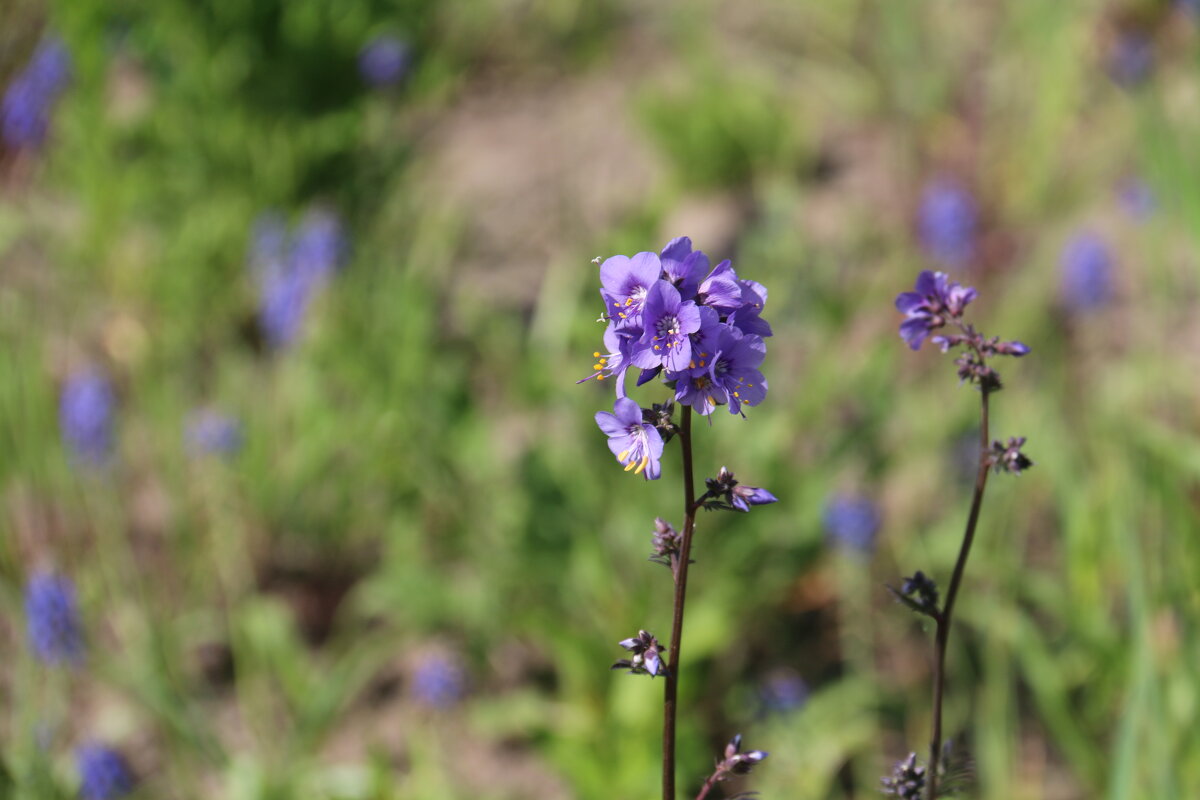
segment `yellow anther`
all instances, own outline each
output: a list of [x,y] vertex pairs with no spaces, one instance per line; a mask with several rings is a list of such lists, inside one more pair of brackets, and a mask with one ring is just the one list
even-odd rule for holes
[[593,353],[593,355],[595,358],[599,358],[601,355],[602,354],[598,351],[597,351]]
[[734,392],[732,396],[740,398],[740,394],[738,392]]
[[644,471],[648,463],[649,457],[647,456],[643,456],[635,471],[635,474],[639,474]]
[[628,455],[630,451],[628,448],[617,455],[617,460],[623,463],[625,459]]
[[625,467],[623,470],[627,472],[633,470],[637,464],[637,462],[631,460]]

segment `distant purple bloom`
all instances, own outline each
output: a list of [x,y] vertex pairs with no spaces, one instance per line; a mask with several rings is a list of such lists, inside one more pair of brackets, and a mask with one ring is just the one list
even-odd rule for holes
[[701,315],[694,302],[681,300],[679,291],[667,281],[656,281],[646,294],[642,316],[643,334],[634,347],[632,363],[643,369],[654,369],[660,366],[670,372],[681,372],[689,367],[691,360],[691,344],[689,335],[700,329]]
[[134,788],[134,778],[124,758],[116,751],[106,746],[95,743],[89,743],[76,750],[76,764],[80,779],[80,796],[85,800],[115,800],[132,792]]
[[907,316],[900,328],[900,334],[913,350],[919,349],[925,338],[950,321],[960,319],[964,309],[976,296],[976,290],[951,281],[944,272],[921,271],[913,291],[900,293],[895,302],[896,308]]
[[1070,308],[1077,311],[1089,311],[1104,306],[1111,300],[1113,293],[1113,264],[1110,252],[1104,241],[1097,235],[1089,231],[1083,231],[1071,238],[1064,247],[1060,258],[1061,278],[1061,292],[1064,303]]
[[48,131],[51,111],[70,80],[70,57],[63,43],[58,37],[49,37],[40,44],[25,69],[11,81],[0,103],[0,130],[6,143],[12,148],[36,148],[42,144]]
[[1117,190],[1118,201],[1123,210],[1136,221],[1141,222],[1146,220],[1152,216],[1157,207],[1157,202],[1153,192],[1146,182],[1136,177],[1128,177],[1119,184]]
[[823,516],[824,525],[827,536],[833,543],[846,549],[868,554],[873,548],[876,535],[880,525],[880,516],[877,507],[866,497],[853,495],[839,494],[832,497],[826,504]]
[[417,666],[412,677],[411,691],[415,699],[423,705],[434,708],[443,709],[451,707],[461,700],[466,688],[466,678],[464,670],[458,660],[446,654],[437,653],[425,656]]
[[1108,72],[1113,81],[1123,88],[1130,89],[1142,83],[1148,78],[1154,67],[1155,59],[1154,43],[1148,35],[1139,31],[1122,31],[1116,37],[1109,52],[1107,66]]
[[59,414],[60,427],[65,441],[74,457],[81,462],[99,466],[109,459],[113,445],[113,419],[116,401],[111,384],[106,374],[98,368],[91,367],[69,375],[60,393]]
[[28,638],[35,656],[45,664],[78,663],[83,657],[83,634],[74,586],[68,578],[47,572],[37,572],[31,576],[26,586],[24,600]]
[[311,211],[305,217],[294,234],[289,238],[286,225],[280,215],[269,213],[259,217],[252,233],[249,260],[252,273],[259,286],[259,322],[265,338],[273,348],[282,348],[292,343],[299,334],[313,297],[332,276],[345,256],[346,244],[340,221],[334,214],[324,211]]
[[799,709],[807,702],[809,691],[808,685],[799,675],[792,671],[787,670],[777,672],[768,677],[760,686],[759,693],[766,711],[785,713]]
[[368,42],[359,53],[358,65],[361,76],[370,85],[377,88],[392,85],[400,81],[406,74],[411,62],[411,51],[407,42],[393,35],[380,35]]
[[942,177],[933,179],[926,184],[921,196],[917,224],[920,242],[931,258],[945,267],[962,267],[969,263],[975,255],[978,220],[978,211],[976,201],[965,185],[953,178]]
[[646,480],[657,480],[661,474],[660,460],[663,453],[664,446],[660,433],[654,425],[644,422],[642,410],[634,400],[627,398],[617,398],[614,404],[614,412],[597,412],[594,419],[602,431],[609,437],[608,446],[626,470],[642,474]]
[[209,454],[227,456],[234,454],[240,449],[242,441],[241,427],[237,420],[211,409],[199,409],[191,414],[187,422],[184,435],[186,448],[194,456]]

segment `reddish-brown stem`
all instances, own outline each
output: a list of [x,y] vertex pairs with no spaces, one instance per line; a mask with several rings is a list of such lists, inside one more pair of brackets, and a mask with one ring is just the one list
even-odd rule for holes
[[663,769],[662,778],[663,800],[675,800],[675,759],[677,692],[680,668],[680,647],[691,545],[697,504],[694,485],[691,431],[691,408],[684,405],[679,434],[681,444],[683,467],[685,517],[680,550],[673,571],[675,579],[672,628],[669,649],[668,670],[665,677],[664,702],[663,751]]
[[988,458],[989,440],[989,390],[981,386],[981,417],[979,462],[974,492],[964,535],[958,556],[947,591],[944,606],[936,619],[936,656],[934,668],[933,723],[928,775],[928,800],[937,800],[938,771],[942,745],[942,715],[946,653],[953,610],[975,534],[990,467]]

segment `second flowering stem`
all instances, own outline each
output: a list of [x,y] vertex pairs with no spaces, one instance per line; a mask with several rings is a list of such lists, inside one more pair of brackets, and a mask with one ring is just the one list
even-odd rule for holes
[[682,455],[685,517],[679,554],[672,565],[674,584],[673,612],[664,695],[663,764],[662,788],[664,800],[675,800],[675,760],[677,693],[679,674],[680,648],[690,555],[697,505],[695,491],[691,432],[692,409],[684,405],[679,430]]

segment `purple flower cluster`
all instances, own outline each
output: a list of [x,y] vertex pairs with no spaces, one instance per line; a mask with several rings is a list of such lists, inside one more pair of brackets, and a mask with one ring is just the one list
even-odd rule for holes
[[242,443],[242,434],[241,427],[237,420],[212,409],[204,408],[194,411],[188,418],[184,432],[184,441],[187,452],[194,457],[206,455],[233,456],[240,448]]
[[115,800],[131,793],[134,788],[134,778],[124,757],[115,750],[101,744],[91,743],[80,747],[76,752],[76,764],[80,779],[80,796],[85,800]]
[[824,528],[831,543],[845,550],[866,554],[873,549],[875,538],[880,525],[880,515],[876,505],[868,498],[860,495],[838,494],[827,500],[823,515]]
[[759,369],[767,352],[764,339],[772,334],[770,326],[761,316],[768,294],[760,283],[739,278],[728,259],[709,269],[709,257],[694,249],[688,237],[672,239],[660,254],[648,252],[610,257],[600,265],[601,294],[605,307],[604,351],[595,352],[594,374],[583,380],[614,378],[616,399],[613,412],[596,414],[597,423],[610,437],[610,447],[623,465],[649,479],[658,479],[663,442],[652,417],[626,396],[625,375],[632,366],[639,370],[638,386],[658,377],[674,390],[674,401],[709,416],[718,406],[727,406],[731,414],[742,414],[743,406],[757,406],[765,397],[768,385]]
[[109,459],[113,445],[113,420],[116,401],[112,386],[106,374],[97,367],[89,367],[69,375],[61,390],[59,406],[59,421],[63,437],[72,455],[80,462],[93,465],[101,465]]
[[70,81],[70,57],[63,42],[56,37],[49,37],[38,46],[26,68],[11,81],[0,104],[0,132],[6,144],[15,149],[39,147],[44,141],[48,130],[52,109]]
[[653,677],[666,673],[666,666],[661,656],[664,648],[652,634],[644,630],[640,630],[637,636],[625,639],[617,644],[631,653],[631,658],[619,660],[612,665],[611,669],[621,669],[626,670],[631,674],[647,674]]
[[454,706],[462,697],[466,689],[466,674],[461,664],[456,658],[444,653],[434,653],[426,656],[417,664],[412,677],[411,692],[415,700],[421,705],[436,709],[446,709]]
[[1073,311],[1086,312],[1101,308],[1113,298],[1113,260],[1108,247],[1103,239],[1093,232],[1085,230],[1074,235],[1063,248],[1060,259],[1061,293],[1064,304]]
[[30,578],[25,589],[24,602],[29,642],[35,656],[45,664],[77,663],[82,659],[84,647],[82,627],[73,583],[65,577],[45,572],[37,572]]
[[275,213],[261,216],[253,231],[249,258],[251,270],[259,288],[259,322],[265,338],[272,347],[281,348],[291,344],[299,334],[311,300],[330,279],[344,258],[346,245],[341,223],[336,215],[325,211],[311,211],[305,216],[296,232],[290,236],[285,221]]

